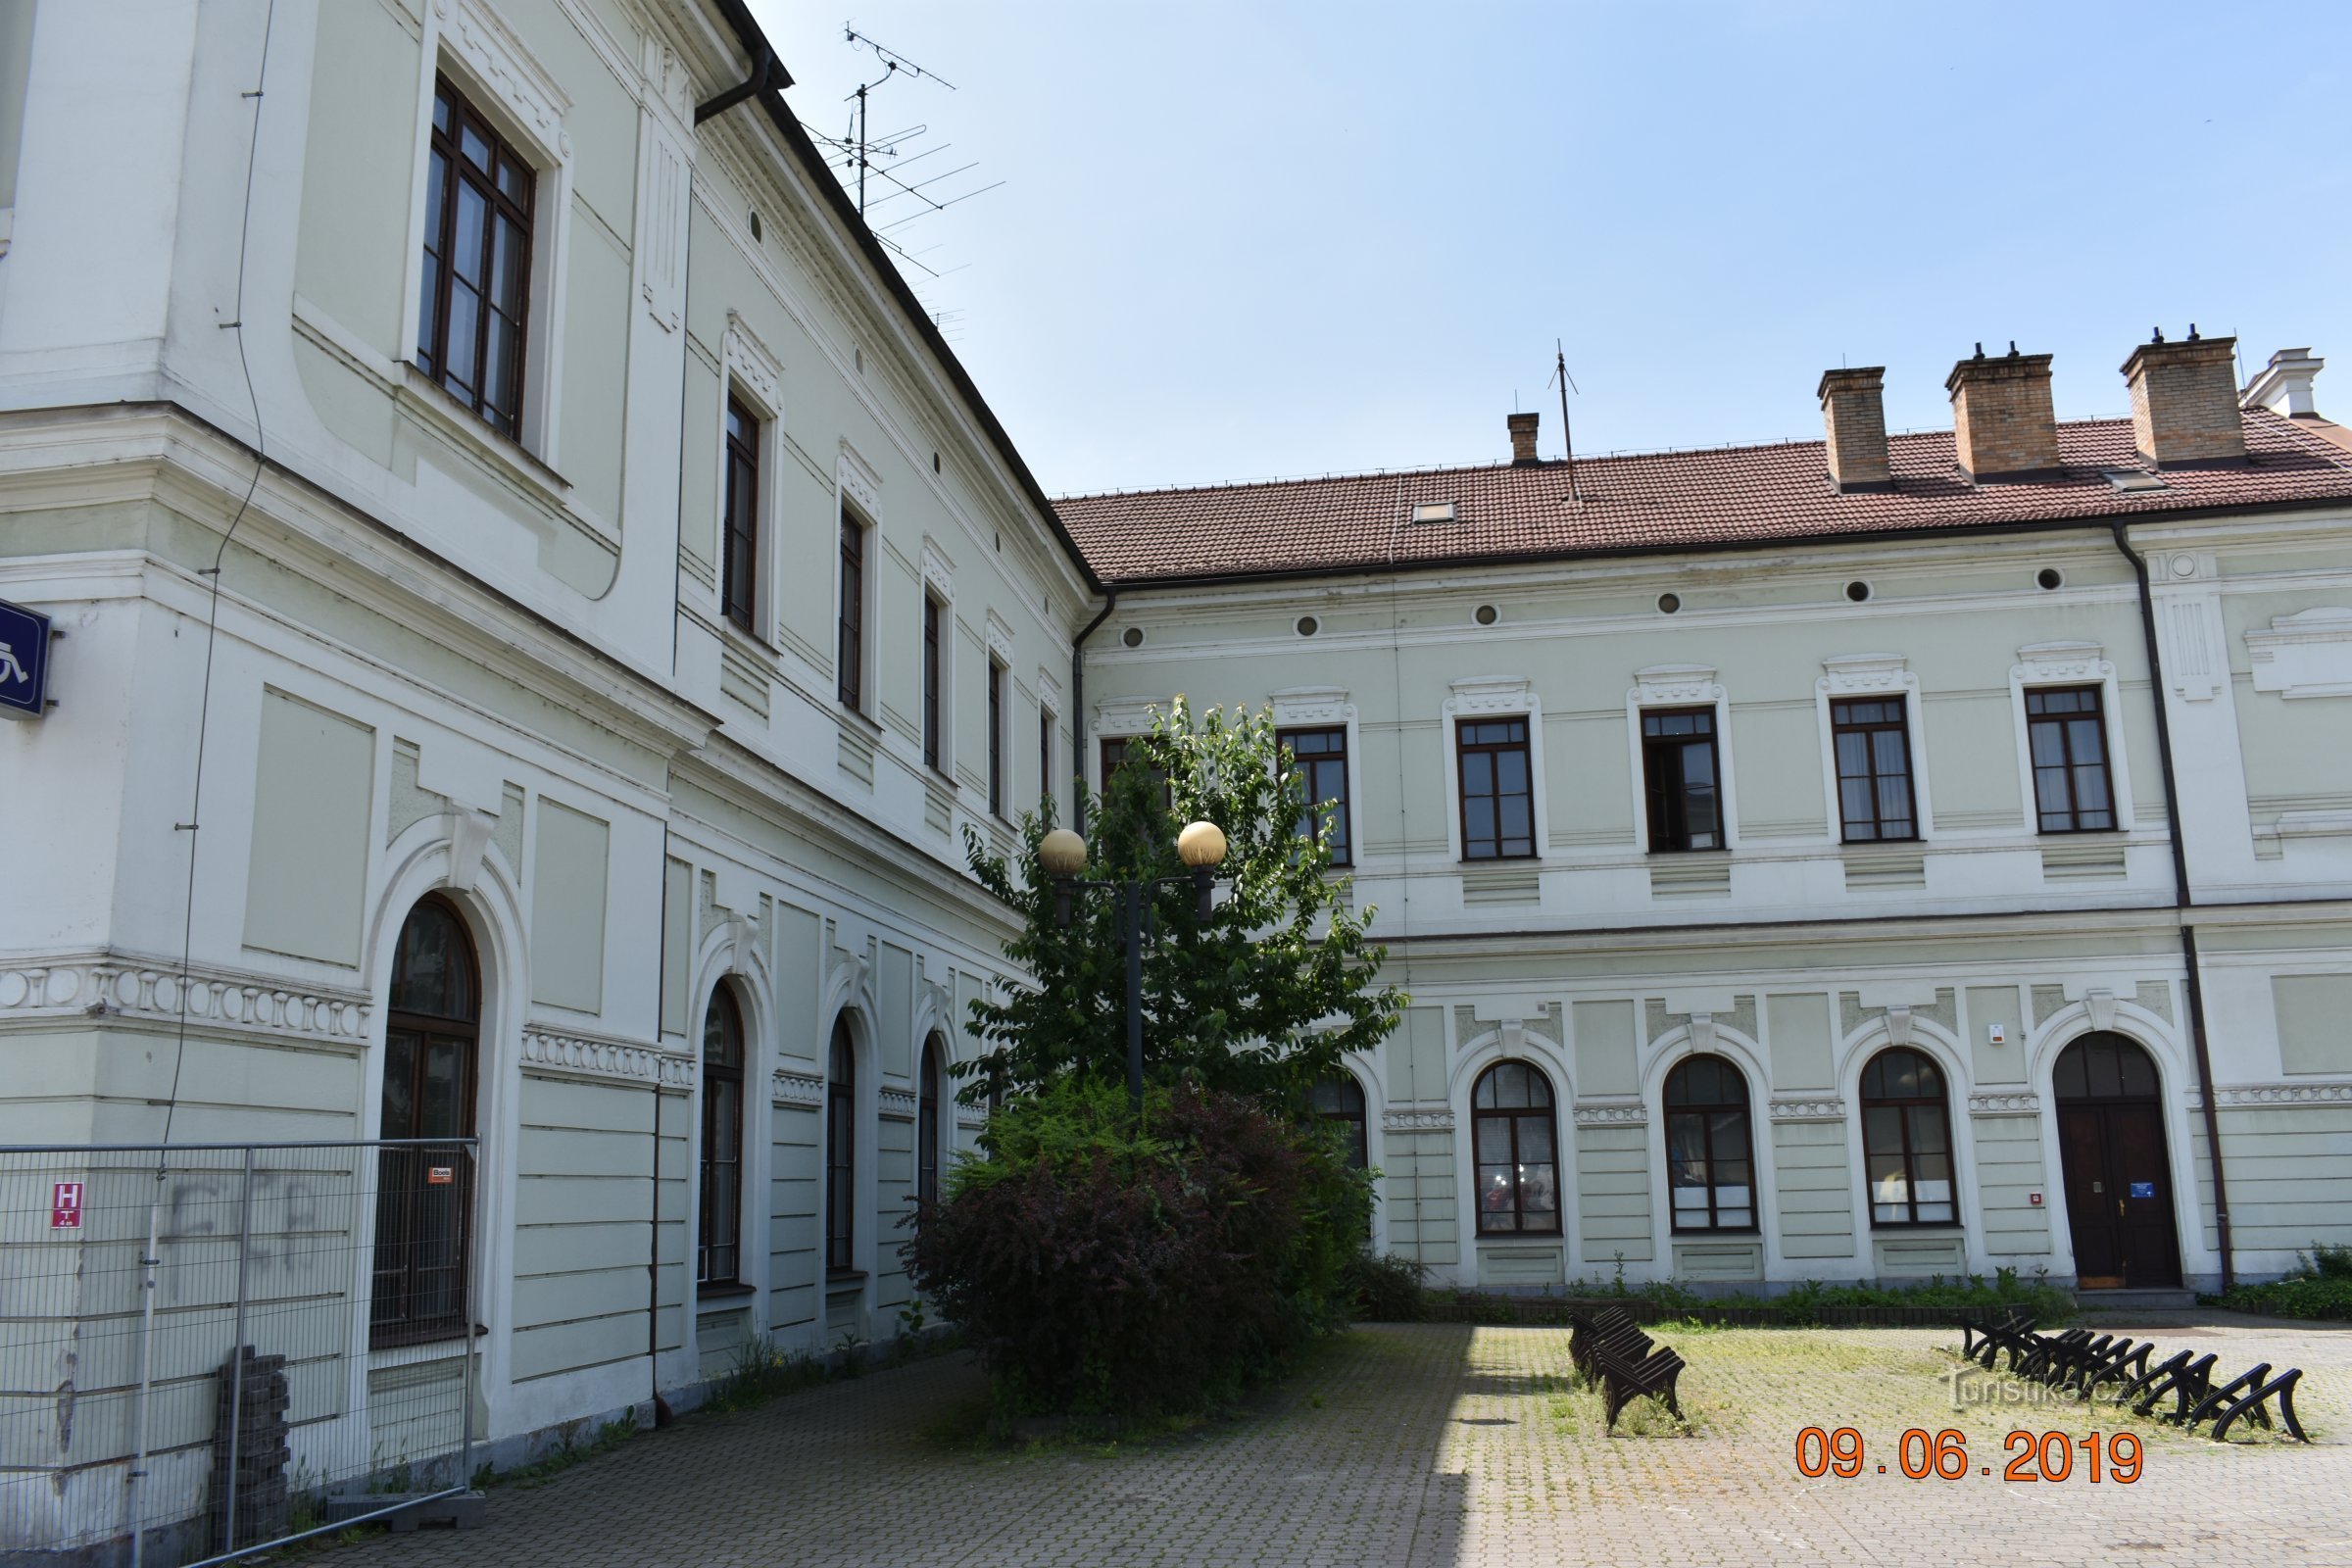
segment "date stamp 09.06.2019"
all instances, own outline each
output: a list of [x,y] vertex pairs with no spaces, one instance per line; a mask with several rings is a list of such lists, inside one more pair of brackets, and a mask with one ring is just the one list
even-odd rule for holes
[[[1795,1436],[1795,1462],[1798,1473],[1807,1478],[1856,1479],[1867,1475],[1896,1475],[1905,1479],[1953,1481],[1996,1475],[1996,1466],[1972,1459],[1965,1432],[1948,1428],[1933,1433],[1914,1427],[1902,1432],[1890,1455],[1874,1459],[1858,1429],[1807,1426]],[[2141,1438],[2131,1432],[2091,1433],[2080,1438],[2058,1431],[2020,1430],[2007,1433],[1998,1476],[2007,1483],[2060,1483],[2072,1480],[2129,1485],[2141,1479],[2145,1455]]]

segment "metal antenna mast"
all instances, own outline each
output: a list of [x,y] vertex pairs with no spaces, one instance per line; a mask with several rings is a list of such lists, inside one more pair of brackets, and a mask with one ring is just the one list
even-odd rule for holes
[[[854,133],[848,138],[854,147],[858,211],[862,217],[867,209],[866,178],[875,145],[867,137],[868,93],[900,74],[931,80],[953,91],[956,85],[845,24],[845,38],[854,48],[862,46],[871,50],[884,67],[882,74],[870,82],[861,82],[850,96],[856,102]],[[896,156],[896,146],[883,146],[884,156]],[[915,132],[903,132],[885,141],[894,142]]]
[[1562,427],[1570,500],[1580,499],[1575,482],[1572,435],[1570,431],[1568,396],[1574,385],[1565,365],[1563,341],[1555,338],[1555,370],[1547,382],[1556,381],[1559,385],[1562,410]]

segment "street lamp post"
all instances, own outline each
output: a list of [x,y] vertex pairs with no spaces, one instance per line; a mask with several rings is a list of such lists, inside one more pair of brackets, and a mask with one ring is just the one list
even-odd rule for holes
[[1055,882],[1055,923],[1064,930],[1071,924],[1076,895],[1083,890],[1107,891],[1114,897],[1125,959],[1126,997],[1127,1074],[1131,1108],[1140,1126],[1144,1090],[1142,993],[1143,917],[1149,892],[1155,887],[1189,882],[1195,889],[1199,918],[1206,920],[1212,912],[1212,889],[1227,850],[1227,837],[1214,823],[1194,820],[1179,833],[1177,852],[1190,870],[1182,877],[1092,881],[1082,877],[1089,857],[1084,840],[1070,829],[1055,829],[1042,838],[1038,853],[1041,868]]

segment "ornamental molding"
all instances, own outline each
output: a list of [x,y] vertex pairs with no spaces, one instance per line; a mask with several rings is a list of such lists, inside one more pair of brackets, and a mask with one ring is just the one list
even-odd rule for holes
[[923,580],[934,596],[944,604],[953,605],[955,598],[955,561],[933,536],[926,534],[922,543],[920,565]]
[[1725,690],[1716,680],[1716,667],[1697,664],[1660,664],[1637,670],[1628,698],[1638,706],[1657,706],[1679,704],[1721,703],[1725,696]]
[[1776,1123],[1798,1122],[1828,1122],[1844,1121],[1846,1113],[1842,1102],[1835,1099],[1787,1099],[1770,1101],[1768,1104],[1768,1119]]
[[1062,689],[1059,680],[1052,671],[1041,665],[1035,677],[1035,687],[1042,705],[1048,711],[1057,715],[1062,711]]
[[1168,710],[1173,700],[1165,697],[1129,697],[1105,700],[1098,704],[1092,729],[1096,734],[1115,737],[1149,734],[1156,716]]
[[1499,713],[1516,714],[1532,711],[1534,705],[1531,680],[1526,676],[1495,676],[1460,678],[1450,683],[1451,697],[1446,706],[1450,712],[1460,714]]
[[987,643],[991,657],[1009,671],[1013,666],[1015,658],[1014,635],[1013,630],[993,608],[986,612]]
[[449,844],[448,886],[458,892],[471,892],[478,878],[484,855],[497,829],[499,818],[486,810],[455,804],[444,815],[445,834]]
[[837,465],[837,479],[841,489],[865,514],[868,523],[880,522],[880,477],[846,439],[841,442]]
[[774,1104],[811,1108],[820,1108],[824,1101],[825,1083],[822,1077],[778,1067],[772,1074],[771,1100]]
[[1906,656],[1898,654],[1881,653],[1832,656],[1821,661],[1825,673],[1817,682],[1817,689],[1835,697],[1904,691],[1909,684]]
[[[178,1022],[182,999],[182,977],[178,965],[140,961],[112,955],[75,955],[0,961],[0,1021],[17,1018],[98,1017],[117,1014],[157,1022]],[[216,1030],[225,1028],[281,1038],[357,1047],[367,1042],[374,1004],[365,993],[288,986],[275,977],[210,967],[189,972],[185,985],[186,1015],[190,1022]]]
[[1275,725],[1286,728],[1344,724],[1355,716],[1354,706],[1348,703],[1348,689],[1337,687],[1294,687],[1269,693]]
[[1455,1124],[1451,1110],[1390,1110],[1383,1113],[1382,1124],[1385,1130],[1395,1132],[1433,1131],[1450,1131]]
[[771,417],[782,415],[781,392],[782,369],[780,361],[737,312],[729,310],[721,353],[728,373],[750,391]]
[[475,76],[527,124],[542,144],[568,164],[572,154],[571,141],[560,123],[572,103],[556,78],[529,50],[515,31],[486,0],[434,0],[442,34]]
[[2029,1091],[2002,1093],[1972,1093],[1966,1098],[1970,1115],[2037,1115],[2042,1107],[2038,1094]]
[[878,1113],[882,1119],[908,1121],[914,1120],[917,1113],[917,1096],[909,1091],[883,1087],[877,1091]]
[[2216,1093],[2216,1105],[2223,1107],[2291,1104],[2338,1103],[2352,1102],[2352,1082],[2325,1082],[2308,1084],[2221,1086]]
[[657,1084],[663,1089],[692,1090],[696,1077],[696,1061],[689,1055],[660,1051],[635,1043],[526,1027],[521,1037],[520,1061],[537,1076],[576,1077],[593,1081]]
[[1573,1121],[1578,1127],[1632,1126],[1646,1125],[1648,1118],[1646,1104],[1637,1102],[1579,1102],[1573,1107]]
[[2085,641],[2052,641],[2023,646],[2018,651],[2017,672],[2027,684],[2045,684],[2101,679],[2112,674],[2112,667],[2103,659],[2103,645]]
[[987,1106],[957,1104],[955,1121],[959,1129],[974,1131],[985,1130],[989,1121],[989,1112]]
[[2254,690],[2292,699],[2352,696],[2352,607],[2319,607],[2293,614],[2274,617],[2268,630],[2248,629],[2244,634]]

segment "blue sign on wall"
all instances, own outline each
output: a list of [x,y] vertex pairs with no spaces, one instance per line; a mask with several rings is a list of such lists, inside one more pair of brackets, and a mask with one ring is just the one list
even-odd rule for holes
[[2154,1182],[2133,1181],[2129,1184],[2129,1196],[2132,1199],[2153,1199],[2156,1195]]
[[0,600],[0,715],[11,718],[39,717],[45,710],[50,643],[50,617]]

